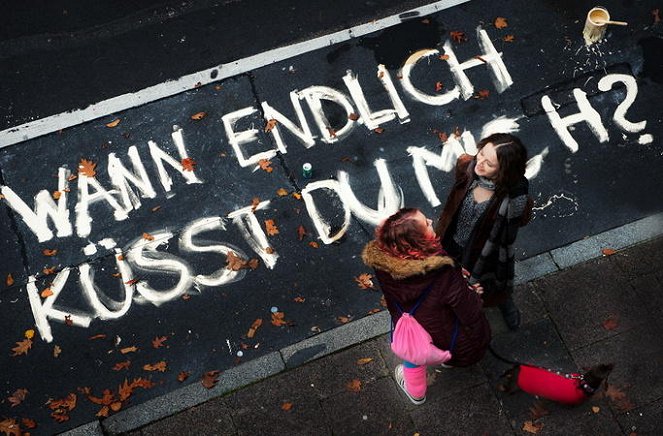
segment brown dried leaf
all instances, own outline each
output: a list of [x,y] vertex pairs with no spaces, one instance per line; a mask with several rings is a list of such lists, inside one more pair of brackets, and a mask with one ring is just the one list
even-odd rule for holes
[[515,38],[515,36],[511,34],[507,34],[509,35],[506,35],[501,39],[505,42],[510,43],[514,42]]
[[351,317],[347,316],[338,316],[337,319],[341,324],[345,324],[349,322],[351,319]]
[[184,382],[189,376],[190,375],[189,372],[185,371],[181,371],[177,376],[177,381],[180,382]]
[[123,369],[127,369],[128,370],[131,364],[131,360],[127,360],[122,362],[117,362],[112,368],[113,371],[119,371]]
[[295,199],[300,200],[302,199],[302,197],[301,193],[297,192],[293,192],[292,195]]
[[617,252],[615,249],[609,248],[603,248],[601,251],[601,253],[605,256],[609,256],[613,255]]
[[132,286],[138,283],[141,280],[138,278],[134,278],[125,282],[126,285]]
[[28,394],[29,392],[27,389],[21,388],[15,391],[12,395],[8,397],[9,402],[11,403],[11,407],[13,407],[17,406],[23,402]]
[[435,83],[435,92],[440,92],[444,87],[443,83],[439,81]]
[[92,340],[103,339],[107,338],[107,335],[105,334],[98,334],[91,336],[87,339]]
[[279,188],[276,192],[276,194],[280,197],[286,196],[290,193],[285,189],[283,188]]
[[450,35],[453,41],[460,43],[467,40],[466,36],[465,36],[464,32],[460,31],[452,31],[451,30]]
[[21,436],[21,431],[20,426],[15,419],[5,418],[0,423],[0,432],[2,432],[8,436]]
[[529,420],[524,422],[522,429],[524,431],[532,434],[536,434],[543,428],[544,424],[539,422],[539,424]]
[[266,232],[269,236],[273,236],[279,234],[279,232],[278,228],[273,219],[264,220]]
[[354,278],[354,279],[360,289],[373,289],[375,288],[372,280],[373,276],[367,273],[363,273]]
[[210,389],[214,387],[218,381],[218,379],[220,372],[219,370],[212,370],[214,371],[209,371],[204,374],[201,381],[202,384],[205,388]]
[[12,286],[14,283],[15,282],[13,277],[11,273],[8,273],[6,277],[6,286]]
[[271,119],[266,122],[264,129],[264,131],[265,133],[270,132],[278,123],[278,121],[274,119]]
[[254,338],[255,334],[262,324],[263,322],[262,318],[257,318],[252,324],[248,331],[246,336],[249,338]]
[[479,90],[477,94],[473,97],[475,98],[480,99],[485,99],[490,95],[490,91],[485,89],[481,89],[483,90]]
[[95,177],[96,173],[96,169],[95,169],[97,164],[89,160],[85,159],[81,159],[79,163],[78,172],[88,177]]
[[319,248],[319,243],[318,243],[315,241],[311,241],[307,244],[311,247],[316,249]]
[[283,404],[282,402],[281,409],[284,411],[290,411],[293,407],[293,403],[289,402],[284,402]]
[[[248,259],[247,266],[252,270],[254,270],[258,268],[259,264],[259,260],[257,258],[253,258],[249,260]],[[272,247],[267,247],[270,248]]]
[[360,392],[362,383],[359,379],[354,379],[352,380],[346,384],[346,388],[348,391],[355,392]]
[[446,132],[437,132],[438,137],[441,142],[444,143],[448,140],[448,134],[447,136]]
[[164,361],[160,361],[154,364],[146,364],[142,366],[143,370],[148,371],[152,371],[165,372],[167,369],[167,363]]
[[382,311],[383,310],[379,308],[375,308],[370,310],[366,313],[370,315],[378,313]]
[[187,171],[193,172],[194,171],[197,164],[197,162],[193,159],[188,157],[181,160],[181,164],[184,170]]
[[42,269],[42,273],[45,275],[51,275],[55,273],[56,271],[56,267],[45,267]]
[[437,57],[441,60],[447,60],[449,59],[449,55],[445,54],[444,55],[440,55]]
[[46,298],[50,296],[54,295],[54,294],[50,287],[48,287],[41,291],[40,295],[42,298]]
[[305,236],[308,234],[304,226],[303,225],[299,225],[297,229],[298,240],[300,241],[303,240],[304,236]]
[[120,351],[121,354],[126,354],[139,351],[137,350],[139,349],[135,346],[131,346],[123,348]]
[[51,257],[57,255],[58,251],[57,249],[43,249],[42,252],[43,255],[49,257]]
[[22,418],[21,420],[22,426],[26,428],[27,429],[33,429],[37,427],[37,423],[33,419],[27,418]]
[[190,118],[193,120],[201,120],[207,116],[207,113],[203,111],[193,114]]
[[65,315],[64,320],[65,325],[70,326],[74,325],[73,324],[73,322],[71,318],[71,315]]
[[331,127],[327,126],[327,130],[329,134],[330,138],[336,138],[336,130]]
[[593,413],[598,414],[600,411],[600,407],[596,406],[592,406],[591,409]]
[[156,337],[152,340],[152,344],[153,348],[157,349],[163,347],[164,347],[164,342],[169,338],[166,336],[158,336],[160,337]]
[[16,343],[16,347],[12,348],[13,353],[10,355],[13,357],[25,354],[29,353],[28,352],[31,348],[33,343],[31,339],[27,338],[17,342]]
[[251,204],[252,208],[252,212],[255,212],[260,203],[260,198],[258,197],[253,197],[252,200]]
[[258,163],[259,166],[262,170],[268,172],[266,173],[270,173],[274,170],[273,169],[271,166],[271,161],[270,161],[266,159],[260,159]]
[[271,315],[271,321],[272,325],[279,327],[285,325],[287,325],[287,321],[284,319],[285,315],[284,312],[273,312]]
[[113,128],[120,124],[121,120],[120,118],[116,118],[116,119],[104,125],[109,128]]
[[53,199],[57,200],[61,198],[62,192],[60,191],[54,191],[52,194]]
[[293,298],[293,301],[297,303],[303,303],[305,302],[305,298],[300,296],[296,296],[298,297]]
[[58,345],[54,345],[53,352],[53,356],[54,358],[58,358],[62,351],[62,350]]
[[96,397],[91,395],[89,387],[83,391],[87,394],[86,395],[88,400],[93,403],[99,405],[103,405],[107,406],[111,404],[115,399],[113,392],[109,389],[105,389],[102,394],[102,397]]
[[156,206],[152,208],[151,207],[151,212],[156,212],[160,210],[162,206],[160,205],[158,205]]
[[154,236],[146,232],[145,231],[142,235],[142,238],[149,241],[153,241],[155,239]]
[[502,17],[496,17],[494,21],[494,26],[498,29],[502,29],[508,27],[508,23],[506,18]]
[[113,412],[117,412],[121,409],[122,405],[122,403],[118,401],[117,401],[110,404],[110,408]]
[[382,134],[385,130],[385,129],[381,127],[378,127],[372,130],[377,134]]
[[351,121],[356,121],[360,118],[358,114],[354,113],[352,113],[348,115],[348,119],[353,120]]
[[368,357],[366,358],[361,358],[356,361],[356,364],[359,365],[365,365],[373,361],[373,358]]

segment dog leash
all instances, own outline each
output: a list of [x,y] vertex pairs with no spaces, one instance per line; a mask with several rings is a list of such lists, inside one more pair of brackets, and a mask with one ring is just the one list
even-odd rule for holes
[[[492,355],[499,360],[514,365],[521,365],[538,368],[551,372],[569,379],[576,379],[580,380],[584,382],[584,376],[581,374],[577,375],[570,373],[566,373],[559,371],[554,370],[540,366],[516,361],[508,359],[501,355],[492,347],[492,343],[490,343],[488,348]],[[592,389],[585,383],[583,383],[582,382],[583,388]]]

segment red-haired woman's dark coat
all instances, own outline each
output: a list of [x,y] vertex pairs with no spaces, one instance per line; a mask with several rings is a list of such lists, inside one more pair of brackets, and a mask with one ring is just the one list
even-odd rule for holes
[[459,333],[455,347],[452,352],[452,360],[446,363],[455,366],[467,366],[475,363],[483,357],[491,338],[491,330],[487,319],[482,309],[482,301],[478,294],[468,288],[460,269],[449,256],[431,256],[423,260],[403,259],[392,256],[379,248],[375,240],[366,245],[362,253],[362,259],[366,265],[374,268],[376,276],[384,294],[388,309],[395,324],[401,316],[394,303],[397,303],[406,310],[410,310],[427,286],[432,283],[432,289],[415,314],[417,321],[428,331],[437,347],[448,350],[450,345],[455,318],[459,320]]

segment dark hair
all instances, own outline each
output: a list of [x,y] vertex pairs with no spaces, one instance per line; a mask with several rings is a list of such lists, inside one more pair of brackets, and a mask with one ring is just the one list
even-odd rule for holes
[[479,141],[476,149],[481,150],[486,144],[491,143],[494,145],[497,156],[499,167],[495,182],[498,191],[507,191],[515,186],[521,181],[524,176],[527,162],[527,150],[520,140],[520,139],[513,135],[504,133],[495,133]]
[[397,257],[415,259],[422,259],[433,255],[440,254],[442,249],[439,239],[434,235],[427,234],[426,229],[421,226],[415,219],[415,214],[420,211],[415,208],[402,208],[383,222],[376,230],[376,239],[380,248],[384,251]]

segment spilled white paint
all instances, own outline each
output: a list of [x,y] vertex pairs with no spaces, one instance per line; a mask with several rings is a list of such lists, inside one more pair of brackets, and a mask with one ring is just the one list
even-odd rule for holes
[[549,147],[545,147],[543,151],[536,155],[530,158],[527,162],[526,166],[525,177],[530,180],[536,177],[540,171],[541,171],[544,159],[549,153]]
[[289,95],[300,126],[296,125],[289,119],[266,102],[261,103],[263,111],[264,119],[268,122],[273,119],[278,123],[272,128],[271,133],[274,137],[278,149],[283,153],[287,153],[287,148],[280,131],[280,126],[284,127],[291,133],[295,135],[307,149],[315,145],[315,139],[309,126],[300,102],[301,98],[297,92],[293,91]]
[[267,249],[270,245],[260,223],[255,215],[254,211],[265,209],[269,206],[270,201],[262,201],[256,206],[251,206],[239,209],[229,214],[228,218],[233,220],[247,243],[262,260],[267,268],[273,269],[279,256],[276,251],[270,253]]
[[118,189],[127,214],[132,208],[136,209],[140,208],[141,204],[139,197],[131,188],[130,184],[136,187],[144,198],[155,198],[157,195],[148,176],[138,152],[137,147],[132,145],[129,148],[127,153],[133,166],[133,172],[127,169],[115,153],[108,154],[108,166],[107,170],[111,181]]
[[560,218],[572,216],[578,211],[579,206],[577,200],[563,193],[550,196],[544,204],[539,206],[535,206],[531,209],[536,213],[540,213],[545,217],[547,217],[549,212],[545,210],[555,205],[555,209],[556,209],[550,217],[553,218]]
[[350,226],[351,214],[350,206],[341,201],[344,213],[343,224],[335,234],[331,235],[331,226],[320,213],[312,194],[317,190],[323,190],[331,191],[340,198],[342,189],[338,180],[329,179],[309,183],[302,189],[301,193],[309,216],[321,241],[326,244],[330,244],[340,239],[346,232]]
[[638,88],[636,80],[633,76],[622,74],[611,74],[602,78],[598,83],[599,90],[604,91],[609,91],[615,83],[623,83],[626,88],[626,97],[617,107],[613,115],[613,119],[616,125],[626,132],[635,133],[642,131],[646,127],[647,121],[633,122],[628,121],[625,116],[627,111],[634,102],[638,93]]
[[652,143],[653,141],[653,136],[650,134],[642,134],[638,139],[638,143],[643,145]]
[[[351,119],[351,115],[355,112],[353,105],[348,96],[347,96],[340,91],[327,86],[312,86],[297,93],[306,100],[311,111],[315,122],[322,135],[322,141],[326,143],[333,143],[342,139],[348,135],[354,126],[355,122]],[[322,105],[323,100],[340,106],[345,111],[345,124],[339,128],[332,126],[328,120]]]

